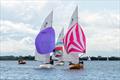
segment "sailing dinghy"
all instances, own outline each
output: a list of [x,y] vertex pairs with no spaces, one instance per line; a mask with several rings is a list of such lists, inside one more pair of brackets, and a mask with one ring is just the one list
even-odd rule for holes
[[44,21],[42,26],[41,27],[40,31],[35,40],[35,45],[36,49],[35,56],[35,60],[44,61],[43,64],[40,64],[39,68],[53,68],[53,64],[51,63],[52,59],[50,57],[50,53],[52,53],[54,48],[55,48],[55,32],[52,26],[53,14],[53,12],[51,12],[46,18]]
[[64,29],[63,27],[58,37],[55,49],[53,50],[55,50],[54,53],[55,58],[58,58],[58,60],[56,64],[56,65],[60,66],[64,65],[63,56],[64,47],[63,43],[64,33]]
[[78,22],[78,7],[76,7],[75,11],[74,11],[72,16],[71,19],[70,24],[68,28],[68,30],[64,38],[64,47],[66,51],[66,52],[70,57],[70,61],[69,68],[72,69],[79,69],[83,68],[83,62],[79,62],[79,55],[83,55],[86,51],[86,39],[83,31],[81,27]]

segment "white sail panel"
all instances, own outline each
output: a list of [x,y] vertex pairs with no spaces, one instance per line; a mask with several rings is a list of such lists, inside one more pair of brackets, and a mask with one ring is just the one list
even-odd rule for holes
[[63,27],[58,37],[57,42],[63,42],[64,33],[64,29]]
[[35,56],[35,60],[40,61],[45,61],[45,57],[42,56],[44,55],[39,54],[35,49],[35,54],[34,52]]
[[71,18],[69,26],[69,29],[71,27],[76,23],[78,23],[78,6],[77,6],[72,15]]
[[40,31],[41,31],[46,28],[48,27],[52,27],[53,15],[53,10],[45,19],[41,27]]

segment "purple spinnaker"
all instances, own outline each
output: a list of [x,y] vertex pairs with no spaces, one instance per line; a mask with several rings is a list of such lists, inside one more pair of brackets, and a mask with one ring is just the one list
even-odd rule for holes
[[48,28],[43,29],[45,30],[40,31],[35,40],[35,45],[36,49],[39,54],[48,54],[53,51],[53,50],[55,47],[55,32],[53,28],[52,27],[48,27]]

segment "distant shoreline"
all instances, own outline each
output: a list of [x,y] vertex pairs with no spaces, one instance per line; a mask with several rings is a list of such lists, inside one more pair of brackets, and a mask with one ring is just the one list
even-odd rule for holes
[[[104,57],[100,56],[96,57],[93,56],[89,57],[83,57],[79,58],[80,60],[87,61],[120,61],[120,57],[113,56],[109,57]],[[0,61],[1,61],[5,60],[3,61],[11,60],[12,61],[22,59],[26,60],[35,61],[35,56],[29,56],[31,55],[27,56],[0,56]]]

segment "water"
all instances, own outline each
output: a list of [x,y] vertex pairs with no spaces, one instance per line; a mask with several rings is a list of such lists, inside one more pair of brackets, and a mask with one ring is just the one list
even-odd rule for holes
[[63,66],[64,67],[57,66],[56,68],[52,69],[40,69],[37,67],[40,63],[41,62],[33,61],[27,61],[27,64],[23,65],[19,65],[18,66],[17,61],[0,61],[0,80],[120,80],[120,61],[88,61],[84,62],[85,66],[86,67],[82,70],[69,70],[67,65]]

